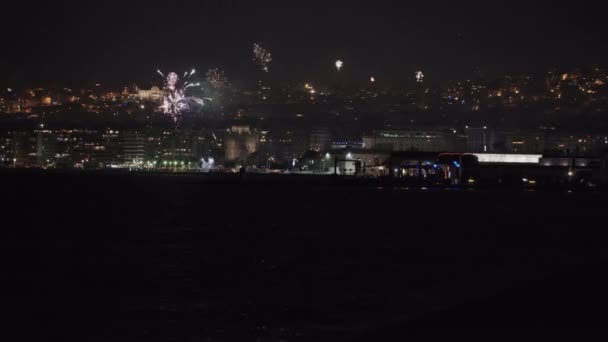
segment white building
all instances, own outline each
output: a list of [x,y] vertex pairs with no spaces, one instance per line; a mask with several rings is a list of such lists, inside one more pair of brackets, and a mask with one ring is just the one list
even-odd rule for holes
[[433,152],[454,151],[458,151],[463,149],[466,142],[463,138],[451,132],[394,130],[384,130],[380,131],[374,131],[372,135],[363,136],[363,149],[370,150],[377,150],[398,152],[405,151]]
[[165,92],[159,89],[159,88],[155,86],[148,90],[139,89],[137,94],[137,98],[141,100],[152,101],[159,101],[165,96]]

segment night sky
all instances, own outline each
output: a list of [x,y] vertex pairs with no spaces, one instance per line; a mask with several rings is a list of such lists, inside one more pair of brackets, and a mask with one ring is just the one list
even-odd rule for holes
[[489,77],[509,72],[545,71],[551,67],[570,67],[596,64],[604,65],[608,54],[605,37],[608,32],[601,4],[594,2],[515,1],[503,2],[477,1],[315,1],[230,0],[166,1],[160,6],[156,1],[60,1],[38,2],[25,1],[5,3],[1,23],[3,38],[0,59],[0,84],[32,85],[54,83],[102,82],[115,84],[153,82],[156,69],[179,70],[194,67],[204,70],[211,67],[223,68],[230,79],[243,80],[254,79],[258,71],[250,60],[253,42],[260,42],[272,50],[274,60],[269,77],[278,80],[328,80],[334,75],[333,63],[338,57],[345,61],[344,78],[354,81],[373,75],[381,79],[401,80],[412,78],[416,69],[424,69],[428,80],[442,80],[459,77],[470,77],[476,68]]

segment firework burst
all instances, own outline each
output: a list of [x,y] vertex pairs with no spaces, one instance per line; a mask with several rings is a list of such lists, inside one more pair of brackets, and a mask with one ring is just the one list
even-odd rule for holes
[[344,65],[344,62],[342,60],[338,60],[335,62],[335,66],[338,72],[340,72]]
[[253,60],[255,64],[262,68],[263,72],[269,72],[270,65],[272,61],[272,54],[270,50],[263,48],[259,43],[254,43],[253,52]]
[[195,103],[202,106],[204,103],[203,99],[191,96],[187,96],[187,90],[191,88],[200,87],[201,83],[199,82],[194,82],[192,77],[196,74],[195,68],[191,71],[186,71],[182,80],[177,73],[173,72],[169,73],[166,77],[159,69],[157,73],[165,77],[165,96],[163,97],[162,104],[159,108],[165,114],[172,117],[175,122],[179,120],[183,112],[190,110],[190,104]]
[[163,99],[163,103],[160,108],[166,114],[172,117],[176,122],[178,119],[182,112],[189,109],[189,105],[187,103],[186,98],[182,91],[177,91],[172,93],[170,91]]
[[217,69],[219,68],[213,68],[215,69],[210,69],[206,74],[206,79],[207,81],[213,88],[218,89],[223,89],[229,87],[228,79],[226,77],[223,70]]
[[415,75],[416,81],[418,83],[423,83],[424,81],[425,74],[421,71],[417,71]]

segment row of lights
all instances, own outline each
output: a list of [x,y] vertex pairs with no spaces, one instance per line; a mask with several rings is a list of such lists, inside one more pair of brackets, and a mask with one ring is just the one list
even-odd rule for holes
[[[189,166],[193,163],[189,161],[187,163],[183,161],[163,161],[162,163],[164,167],[169,166],[183,166],[187,165]],[[216,161],[212,158],[207,159],[209,160],[202,159],[201,162],[205,164],[214,164],[215,162]],[[153,162],[152,165],[157,165],[158,162]]]
[[[181,164],[182,168],[185,164],[185,162],[183,161],[180,162],[176,161],[163,161],[163,165],[166,166],[180,166]],[[192,162],[188,162],[188,165],[192,164],[190,163]]]
[[[354,156],[353,155],[352,153],[348,153],[347,152],[346,159],[351,160],[352,160]],[[325,158],[325,159],[329,160],[331,159],[331,155],[330,153],[326,153]]]

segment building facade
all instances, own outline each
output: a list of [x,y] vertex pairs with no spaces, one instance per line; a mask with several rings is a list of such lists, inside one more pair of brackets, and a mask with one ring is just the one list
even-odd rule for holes
[[371,135],[363,136],[363,148],[368,149],[397,152],[404,151],[434,152],[451,151],[461,151],[465,146],[466,142],[464,138],[452,132],[424,131],[394,130],[383,130],[381,131],[374,131]]
[[309,139],[309,148],[311,151],[315,151],[319,152],[326,151],[331,147],[332,140],[331,139],[331,132],[327,129],[316,129],[311,132]]
[[249,126],[233,126],[230,131],[225,134],[224,138],[225,160],[233,162],[246,160],[251,155],[258,151],[259,138],[259,134],[250,130]]

